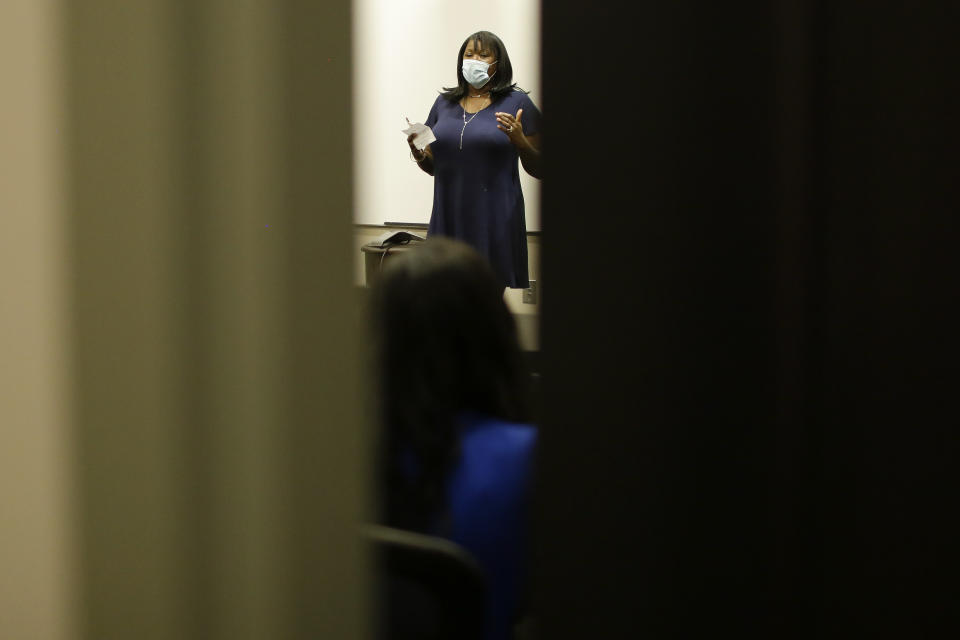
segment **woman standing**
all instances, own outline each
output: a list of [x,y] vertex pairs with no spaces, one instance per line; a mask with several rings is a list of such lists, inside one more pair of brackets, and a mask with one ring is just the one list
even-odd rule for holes
[[540,145],[541,113],[525,93],[514,84],[512,66],[504,44],[495,34],[481,30],[464,40],[457,57],[458,86],[444,89],[431,108],[426,124],[433,130],[436,140],[422,152],[415,148],[412,135],[407,139],[414,159],[423,171],[434,177],[434,199],[428,234],[452,237],[468,243],[486,257],[504,287],[528,288],[527,249],[524,200],[519,177],[518,161],[531,176],[541,178]]

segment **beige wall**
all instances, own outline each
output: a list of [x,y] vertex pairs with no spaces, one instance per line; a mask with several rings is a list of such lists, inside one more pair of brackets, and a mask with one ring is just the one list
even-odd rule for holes
[[299,3],[292,0],[181,0],[142,0],[119,9],[115,0],[13,0],[0,4],[0,182],[0,582],[0,638],[22,640],[363,638],[368,628],[366,556],[356,528],[367,518],[368,436],[359,381],[363,364],[350,246],[351,212],[350,2]]
[[0,638],[62,640],[73,637],[70,493],[68,478],[70,408],[67,386],[67,262],[64,231],[60,76],[59,3],[51,0],[8,0],[0,4],[0,76],[3,80],[3,97],[0,101],[0,322],[0,568]]
[[362,364],[349,245],[351,218],[350,0],[303,3],[292,0],[189,0],[142,0],[119,12],[114,0],[87,0],[68,4],[71,199],[75,298],[77,436],[82,444],[77,482],[81,496],[81,586],[84,638],[99,639],[361,638],[366,627],[364,555],[356,528],[366,516],[366,432],[358,381]]

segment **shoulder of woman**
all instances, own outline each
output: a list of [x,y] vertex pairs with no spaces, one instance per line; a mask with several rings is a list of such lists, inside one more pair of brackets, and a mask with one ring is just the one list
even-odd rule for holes
[[447,109],[458,103],[452,102],[444,95],[441,94],[437,96],[431,109],[433,111],[439,112]]
[[505,100],[520,107],[536,106],[529,96],[528,92],[518,88],[517,88],[505,96]]
[[528,92],[519,90],[516,93],[521,104],[526,105],[536,106],[532,99],[530,97]]

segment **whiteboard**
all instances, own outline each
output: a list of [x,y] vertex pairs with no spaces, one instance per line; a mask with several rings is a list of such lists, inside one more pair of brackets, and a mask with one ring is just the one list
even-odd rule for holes
[[[433,178],[420,170],[410,158],[409,149],[401,129],[407,127],[405,118],[422,123],[442,87],[456,86],[457,53],[466,36],[479,30],[488,30],[499,36],[507,48],[514,70],[514,79],[541,110],[545,111],[540,94],[540,0],[491,0],[480,5],[442,0],[353,0],[354,205],[356,224],[380,224],[387,222],[428,223],[432,206]],[[528,230],[540,230],[540,183],[520,168]]]

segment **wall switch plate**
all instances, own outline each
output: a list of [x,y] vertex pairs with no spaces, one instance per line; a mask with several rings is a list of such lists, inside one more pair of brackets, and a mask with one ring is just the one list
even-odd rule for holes
[[523,290],[522,299],[523,304],[537,304],[537,284],[535,280],[529,280],[529,287]]

